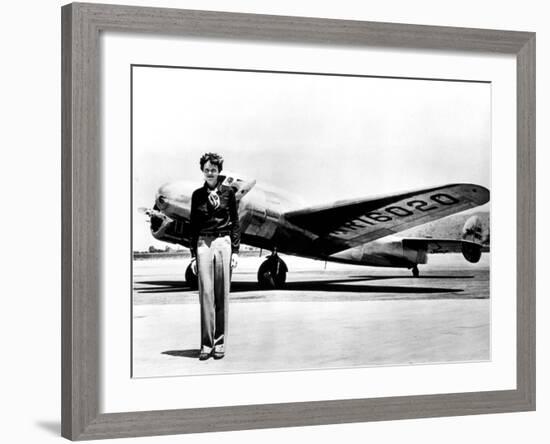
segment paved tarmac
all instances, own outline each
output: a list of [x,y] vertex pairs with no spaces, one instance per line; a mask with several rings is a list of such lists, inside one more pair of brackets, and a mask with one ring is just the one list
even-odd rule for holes
[[281,256],[288,265],[287,286],[282,290],[259,290],[256,281],[257,269],[263,259],[258,257],[241,257],[239,267],[234,271],[230,298],[228,347],[225,359],[202,361],[197,360],[200,342],[200,317],[197,291],[190,290],[184,282],[184,273],[189,259],[151,259],[134,261],[133,324],[133,377],[147,377],[359,367],[369,366],[421,364],[447,362],[486,361],[490,359],[490,323],[489,254],[484,254],[480,264],[469,264],[459,255],[432,256],[429,264],[420,267],[421,277],[413,278],[409,270],[376,268],[327,263],[300,258]]

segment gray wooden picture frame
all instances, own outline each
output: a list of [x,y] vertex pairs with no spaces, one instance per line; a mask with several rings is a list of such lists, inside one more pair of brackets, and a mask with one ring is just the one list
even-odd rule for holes
[[[74,440],[297,426],[535,410],[535,33],[520,32],[277,16],[73,3],[62,7],[62,436]],[[516,56],[517,70],[517,390],[361,399],[117,413],[100,413],[99,408],[100,245],[100,188],[101,184],[99,79],[100,59],[99,34],[103,31],[164,34],[264,41],[302,42],[344,47],[372,46],[450,50],[510,54]]]

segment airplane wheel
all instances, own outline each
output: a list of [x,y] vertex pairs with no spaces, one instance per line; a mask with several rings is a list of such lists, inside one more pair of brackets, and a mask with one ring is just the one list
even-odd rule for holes
[[265,289],[278,289],[283,288],[286,281],[287,266],[282,260],[276,257],[270,257],[260,265],[257,276],[260,288]]
[[415,278],[419,277],[419,270],[417,266],[414,266],[412,269],[412,273]]
[[194,290],[198,289],[198,279],[197,275],[193,272],[191,265],[192,264],[189,264],[186,270],[185,275],[186,282],[190,288]]

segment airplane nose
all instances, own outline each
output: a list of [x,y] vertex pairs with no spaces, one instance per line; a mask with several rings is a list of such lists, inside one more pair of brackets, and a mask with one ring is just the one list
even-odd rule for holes
[[173,199],[173,192],[169,184],[165,184],[160,187],[157,192],[156,199],[156,205],[158,209],[163,210],[167,208],[169,200]]
[[158,209],[163,210],[167,208],[168,204],[168,202],[166,198],[163,194],[159,194],[156,199],[156,205]]
[[190,207],[192,191],[197,187],[189,182],[181,181],[176,182],[172,182],[164,184],[158,189],[156,197],[156,205],[159,210],[165,210],[170,207],[174,207],[180,209],[186,209]]

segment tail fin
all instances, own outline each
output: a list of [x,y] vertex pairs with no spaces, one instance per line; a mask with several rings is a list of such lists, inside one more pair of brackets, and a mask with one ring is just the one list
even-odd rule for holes
[[463,227],[462,232],[462,239],[481,244],[484,241],[483,226],[480,219],[476,214],[467,219]]

